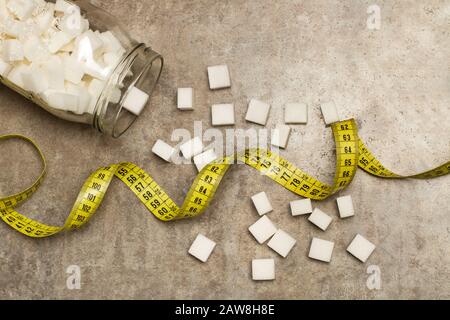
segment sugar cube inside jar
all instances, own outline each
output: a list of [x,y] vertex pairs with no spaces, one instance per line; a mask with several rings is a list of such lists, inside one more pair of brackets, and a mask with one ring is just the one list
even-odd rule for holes
[[73,2],[64,0],[49,1],[41,0],[0,0],[0,79],[2,83],[26,97],[56,116],[71,121],[90,124],[102,132],[118,137],[126,131],[143,111],[159,78],[163,64],[162,57],[144,44],[138,42],[131,37],[114,17],[85,0]]

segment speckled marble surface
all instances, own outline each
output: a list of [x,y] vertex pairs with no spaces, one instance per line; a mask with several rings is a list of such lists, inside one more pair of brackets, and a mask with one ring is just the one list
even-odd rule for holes
[[[4,87],[0,87],[0,133],[22,133],[36,140],[48,158],[49,174],[39,192],[18,210],[48,223],[62,224],[84,180],[90,172],[100,166],[124,160],[132,161],[142,166],[180,203],[196,172],[193,165],[167,165],[150,153],[157,137],[169,141],[173,130],[179,128],[193,129],[193,122],[200,119],[206,129],[210,126],[210,104],[232,100],[236,106],[237,128],[252,128],[244,119],[247,101],[255,96],[273,104],[268,128],[283,122],[283,107],[286,102],[301,101],[310,105],[310,120],[308,126],[294,126],[288,149],[281,154],[313,175],[330,183],[334,172],[333,143],[329,129],[325,129],[320,114],[319,101],[335,99],[343,117],[356,117],[360,128],[360,135],[384,164],[400,173],[414,173],[443,163],[450,158],[450,4],[443,1],[378,1],[382,15],[381,29],[373,32],[366,27],[368,1],[188,1],[102,1],[97,3],[124,21],[136,38],[148,43],[165,57],[166,66],[149,108],[127,134],[118,141],[102,136],[89,127],[59,120]],[[357,216],[349,220],[339,221],[334,199],[314,204],[334,217],[335,221],[325,234],[303,219],[290,217],[288,206],[295,196],[249,168],[239,166],[229,173],[222,184],[219,196],[204,215],[198,219],[165,224],[158,222],[120,182],[115,182],[96,216],[88,226],[77,232],[42,240],[27,239],[0,222],[0,298],[53,299],[134,298],[138,299],[187,298],[305,299],[450,298],[450,212],[449,201],[450,181],[448,177],[427,181],[383,181],[360,172],[345,193],[353,196]],[[297,238],[298,242],[288,259],[281,259],[266,246],[258,245],[246,229],[258,218],[249,197],[263,190],[267,191],[275,209],[269,216],[279,226]],[[38,171],[37,159],[29,147],[7,141],[0,148],[0,195],[20,190]],[[226,62],[231,72],[233,85],[230,90],[209,92],[205,67]],[[337,241],[332,261],[329,265],[308,260],[307,255],[312,236]],[[186,253],[199,231],[219,243],[208,263],[201,264]],[[366,264],[361,264],[344,251],[356,233],[361,233],[378,246]],[[258,283],[251,281],[251,258],[275,257],[277,281]],[[195,87],[195,111],[184,113],[175,110],[176,90],[180,86]],[[66,267],[80,265],[82,280],[81,290],[66,289]],[[370,291],[366,286],[368,265],[380,266],[382,289]]]

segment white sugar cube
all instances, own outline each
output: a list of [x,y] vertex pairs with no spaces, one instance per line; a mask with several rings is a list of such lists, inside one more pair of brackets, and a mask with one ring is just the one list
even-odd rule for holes
[[119,103],[121,99],[122,95],[122,92],[120,88],[114,86],[114,87],[111,88],[111,91],[109,97],[109,102],[115,104]]
[[51,3],[47,3],[46,9],[41,13],[34,18],[35,21],[40,32],[43,33],[49,30],[54,19],[54,16],[53,7],[50,6]]
[[199,234],[191,246],[189,250],[189,254],[190,254],[199,260],[203,262],[206,262],[214,249],[216,245],[216,243],[201,234]]
[[212,148],[211,150],[207,150],[207,151],[195,156],[193,159],[194,163],[196,166],[198,171],[201,172],[204,167],[205,167],[212,162],[218,159],[218,157]]
[[0,76],[5,77],[6,77],[11,70],[12,68],[12,66],[1,59],[0,60]]
[[161,158],[168,162],[170,162],[176,150],[162,140],[158,140],[155,144],[152,149],[152,152]]
[[288,257],[287,256],[295,245],[296,244],[296,240],[288,234],[282,230],[278,230],[269,242],[268,245],[271,249],[278,253],[278,254],[284,258]]
[[265,192],[262,192],[255,195],[251,198],[256,209],[259,215],[261,216],[273,211],[273,209],[269,200]]
[[73,12],[75,6],[74,4],[64,0],[57,0],[55,4],[54,10],[58,12],[64,13],[68,13]]
[[212,125],[215,126],[235,125],[235,120],[234,105],[232,104],[216,104],[212,106]]
[[106,65],[111,66],[116,66],[120,62],[122,58],[122,54],[119,54],[115,52],[108,52],[103,55],[103,60]]
[[315,225],[324,231],[327,229],[332,221],[332,218],[316,207],[313,212],[310,216],[308,220]]
[[93,32],[92,30],[88,30],[85,32],[77,38],[78,52],[79,56],[81,53],[86,59],[89,55],[89,57],[93,57],[95,52],[103,47],[104,44],[102,39],[101,38],[99,33]]
[[345,197],[341,197],[337,198],[337,202],[340,216],[342,218],[346,218],[354,216],[354,209],[352,200],[351,196],[343,196]]
[[75,58],[71,56],[63,58],[64,74],[66,80],[71,82],[75,84],[80,84],[82,79],[84,75],[83,65]]
[[195,156],[203,152],[204,147],[202,142],[200,138],[196,137],[195,137],[180,146],[180,150],[184,157],[189,160],[190,159]]
[[78,95],[64,92],[50,91],[46,91],[44,94],[44,98],[51,107],[58,109],[69,111],[74,113],[78,113],[78,99],[79,99]]
[[375,249],[376,247],[375,245],[366,239],[362,236],[358,234],[353,240],[349,246],[348,245],[347,251],[362,262],[366,262]]
[[324,120],[327,126],[333,123],[341,121],[340,120],[337,108],[334,102],[330,101],[332,102],[322,103],[321,105],[321,109]]
[[284,149],[286,148],[291,130],[290,126],[284,125],[277,125],[276,129],[272,132],[271,144],[274,146]]
[[79,114],[84,114],[82,113],[88,112],[89,108],[90,107],[92,98],[88,91],[88,89],[80,85],[78,87],[78,94],[79,98],[78,111]]
[[36,3],[32,0],[15,0],[11,1],[11,0],[7,2],[7,7],[10,11],[16,17],[20,20],[26,20],[31,17],[31,16],[33,12],[36,7]]
[[22,82],[25,90],[30,91],[36,93],[41,93],[45,91],[49,88],[49,85],[48,80],[44,72],[43,72],[37,68],[29,68],[28,72],[23,73],[22,76]]
[[49,83],[49,88],[53,90],[60,91],[64,91],[65,88],[64,83],[64,68],[60,58],[57,56],[51,56],[51,58],[47,61],[42,64],[42,68],[45,72],[47,76]]
[[210,89],[212,90],[225,88],[229,88],[231,85],[230,76],[229,71],[227,65],[216,65],[218,66],[214,66],[208,67],[208,74]]
[[191,88],[178,88],[177,101],[178,109],[181,110],[193,110],[193,89]]
[[285,110],[285,123],[288,124],[306,124],[308,121],[308,107],[306,104],[302,103],[290,103],[286,105]]
[[123,107],[129,111],[137,116],[139,116],[142,111],[146,105],[149,99],[149,95],[145,92],[135,87],[131,87],[128,91],[125,98],[123,102]]
[[330,262],[331,260],[332,254],[334,247],[334,242],[332,242],[316,238],[313,238],[312,240],[310,249],[309,254],[309,258],[317,260],[324,262]]
[[249,104],[248,109],[245,120],[247,121],[262,125],[266,125],[268,118],[271,106],[268,104],[264,102],[254,99],[252,99]]
[[263,281],[274,280],[275,278],[275,263],[274,259],[255,259],[253,260],[252,261],[252,279],[256,281]]
[[312,204],[311,199],[301,199],[303,200],[298,200],[291,202],[290,201],[290,205],[292,216],[296,216],[308,214],[312,213],[313,209],[312,208]]
[[270,238],[277,232],[277,228],[276,227],[268,217],[264,215],[263,217],[262,217],[256,222],[251,226],[249,228],[250,233],[254,236],[258,243],[262,244],[268,240]]
[[16,85],[23,88],[23,74],[29,71],[29,66],[23,64],[19,64],[11,69],[7,76],[7,79]]
[[61,31],[59,31],[52,35],[48,44],[48,48],[51,53],[55,53],[57,52],[63,47],[68,44],[72,41],[73,37],[65,32]]
[[90,83],[89,82],[88,90],[90,94],[94,97],[98,98],[101,94],[106,85],[105,82],[101,81],[97,79],[92,79]]
[[3,41],[2,48],[2,54],[3,58],[6,62],[10,62],[21,61],[24,59],[24,55],[22,43],[19,41],[15,39],[9,39],[11,40],[7,40]]
[[23,48],[24,56],[31,62],[39,62],[48,60],[50,53],[47,47],[43,42],[38,36],[30,35],[32,36],[27,37],[23,42]]
[[105,52],[120,53],[125,50],[120,42],[114,35],[111,31],[107,31],[100,34],[100,37],[103,42],[103,48]]

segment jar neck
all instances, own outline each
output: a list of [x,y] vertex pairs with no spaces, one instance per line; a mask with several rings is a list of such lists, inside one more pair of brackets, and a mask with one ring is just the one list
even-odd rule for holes
[[136,120],[139,115],[131,113],[125,108],[123,103],[131,89],[136,87],[143,91],[150,97],[160,77],[163,66],[163,60],[162,56],[148,47],[141,43],[137,45],[127,53],[124,56],[111,75],[108,79],[96,104],[93,119],[93,127],[102,132],[117,138],[127,131]]

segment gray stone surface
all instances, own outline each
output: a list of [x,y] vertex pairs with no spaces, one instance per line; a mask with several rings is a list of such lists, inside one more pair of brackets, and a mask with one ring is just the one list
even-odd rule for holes
[[[360,127],[360,135],[385,165],[402,173],[414,173],[443,163],[450,158],[450,72],[450,6],[442,1],[401,2],[397,1],[377,1],[381,8],[382,22],[380,31],[366,29],[367,8],[373,1],[205,1],[102,1],[98,3],[124,21],[135,37],[150,44],[165,57],[166,68],[148,109],[129,132],[118,141],[102,136],[89,127],[58,120],[4,87],[0,87],[0,134],[21,133],[34,138],[42,148],[49,162],[49,174],[42,187],[19,211],[48,223],[62,224],[85,178],[97,167],[124,160],[136,162],[152,174],[179,204],[196,174],[194,165],[167,165],[150,153],[157,137],[169,141],[173,130],[179,128],[193,129],[193,121],[202,120],[205,128],[210,127],[210,107],[212,103],[233,101],[236,105],[237,128],[255,127],[244,121],[247,101],[255,96],[273,104],[268,128],[283,121],[283,106],[286,102],[301,101],[310,104],[310,120],[308,126],[294,126],[289,146],[283,155],[311,174],[330,182],[334,171],[333,143],[329,129],[325,129],[320,115],[319,102],[334,99],[344,117],[355,117]],[[356,217],[339,221],[334,199],[314,204],[336,219],[325,234],[303,219],[290,217],[288,204],[295,196],[251,169],[240,165],[225,177],[218,196],[204,215],[198,219],[165,224],[155,220],[121,182],[115,181],[99,211],[89,225],[80,231],[42,240],[27,239],[0,222],[0,298],[53,299],[131,298],[144,299],[177,298],[252,298],[270,299],[299,298],[345,299],[412,298],[450,298],[450,238],[449,177],[427,181],[384,181],[360,172],[346,194],[351,194],[355,203]],[[279,226],[297,238],[298,242],[288,259],[281,259],[266,246],[258,245],[246,229],[258,218],[249,197],[263,190],[267,191],[275,209],[270,218]],[[0,193],[4,195],[19,190],[38,172],[37,160],[28,146],[10,142],[0,144]],[[208,91],[206,66],[227,62],[232,76],[232,90],[213,92]],[[337,241],[332,261],[329,265],[312,261],[306,258],[312,236]],[[251,280],[251,258],[276,257],[276,282],[256,283]],[[186,253],[199,231],[219,243],[207,264],[201,264]],[[361,264],[344,250],[356,233],[360,233],[376,244],[377,248],[366,264]],[[195,111],[183,113],[176,110],[175,98],[178,85],[195,87]],[[69,291],[66,287],[66,268],[73,264],[80,265],[82,273],[82,290]],[[382,288],[378,291],[368,291],[366,269],[371,264],[381,268]]]

